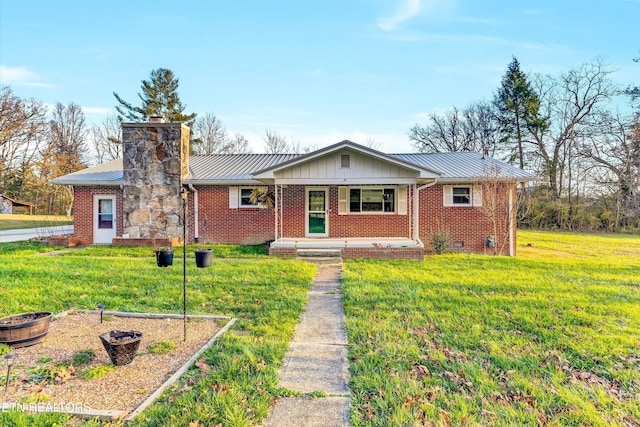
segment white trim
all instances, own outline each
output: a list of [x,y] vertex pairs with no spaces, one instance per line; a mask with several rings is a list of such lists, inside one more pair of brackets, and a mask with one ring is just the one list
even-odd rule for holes
[[407,185],[416,183],[416,178],[388,178],[382,177],[380,178],[283,178],[278,178],[273,181],[278,184],[301,185],[351,185],[355,186],[360,185]]
[[249,190],[252,192],[257,189],[260,189],[264,191],[268,191],[268,187],[264,186],[240,186],[238,192],[238,206],[240,209],[255,208],[265,208],[266,206],[259,204],[243,204],[242,199],[243,198],[242,191],[245,190]]
[[[448,207],[482,207],[482,186],[477,186],[469,184],[467,185],[443,185],[443,206]],[[459,188],[464,188],[469,190],[469,195],[470,203],[454,203],[454,189]]]
[[398,215],[407,215],[408,207],[407,208],[408,203],[407,198],[407,186],[398,186],[395,196],[396,200],[396,206],[394,207]]
[[[305,187],[305,197],[304,201],[305,205],[305,237],[329,237],[329,208],[330,204],[329,202],[330,192],[328,187]],[[309,233],[309,191],[325,191],[325,233]]]
[[229,208],[232,209],[238,209],[239,205],[239,187],[234,186],[230,186],[229,188],[228,186],[229,198]]
[[[115,238],[117,234],[117,214],[116,195],[110,194],[94,194],[93,199],[93,244],[111,244],[113,238]],[[99,200],[111,200],[112,204],[112,228],[99,228]]]
[[[344,215],[406,215],[406,187],[404,187],[405,191],[405,213],[399,213],[398,198],[399,187],[394,185],[376,185],[372,186],[364,185],[355,185],[351,186],[339,187],[339,214]],[[393,190],[394,196],[393,205],[394,211],[369,211],[351,212],[350,207],[350,189],[356,189],[383,190],[383,195],[385,190],[389,189]],[[341,200],[340,189],[346,188],[346,197],[345,201],[344,212],[341,212],[340,207]],[[384,200],[383,202],[383,210],[384,208]]]
[[338,186],[338,215],[346,215],[349,213],[349,209],[348,205],[349,201],[349,186]]
[[471,189],[471,198],[472,206],[477,207],[481,207],[483,202],[483,198],[482,197],[483,193],[483,189],[481,185],[474,185]]

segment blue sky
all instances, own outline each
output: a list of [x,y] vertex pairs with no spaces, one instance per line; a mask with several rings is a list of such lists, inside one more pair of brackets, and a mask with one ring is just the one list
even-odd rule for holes
[[82,107],[89,123],[99,122],[114,108],[113,90],[135,104],[142,79],[148,79],[151,70],[162,67],[172,69],[180,80],[179,94],[188,112],[217,114],[231,133],[240,132],[249,138],[255,152],[263,151],[262,135],[267,128],[300,144],[320,147],[346,139],[364,143],[368,138],[378,142],[386,152],[413,152],[407,134],[412,125],[425,122],[425,115],[492,97],[513,55],[528,73],[558,74],[602,56],[616,71],[612,78],[621,84],[640,83],[640,66],[631,59],[640,56],[640,0],[352,0],[278,1],[216,0],[150,1],[0,0],[0,85],[11,87],[15,94],[49,104],[74,102]]

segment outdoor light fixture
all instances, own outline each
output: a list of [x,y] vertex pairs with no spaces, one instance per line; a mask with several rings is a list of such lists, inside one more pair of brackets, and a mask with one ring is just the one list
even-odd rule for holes
[[183,233],[183,339],[186,343],[186,325],[187,321],[186,316],[186,254],[186,211],[188,195],[188,192],[183,186],[180,191],[180,195],[182,199],[182,211]]
[[13,364],[14,360],[17,356],[17,354],[15,353],[9,353],[4,356],[7,366],[7,371],[5,385],[5,393],[7,392],[8,388],[9,381],[11,368]]
[[105,306],[105,304],[99,304],[97,307],[97,308],[100,313],[100,322],[102,325],[103,321],[103,314]]

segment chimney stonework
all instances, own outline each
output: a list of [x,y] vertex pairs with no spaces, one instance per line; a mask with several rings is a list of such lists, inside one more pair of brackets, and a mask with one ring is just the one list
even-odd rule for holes
[[189,176],[189,151],[190,129],[182,123],[122,123],[123,165],[123,233],[129,234],[130,238],[164,238],[166,229],[168,239],[181,236],[182,229],[180,222],[182,205],[180,195],[182,180]]

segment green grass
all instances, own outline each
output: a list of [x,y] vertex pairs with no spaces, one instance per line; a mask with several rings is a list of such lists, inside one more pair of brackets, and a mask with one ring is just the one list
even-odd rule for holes
[[[60,256],[69,256],[76,257],[80,256],[103,257],[116,257],[147,258],[155,256],[153,247],[121,247],[115,248],[108,246],[97,246],[78,249],[68,253],[60,254]],[[268,259],[266,247],[264,245],[246,246],[223,244],[217,244],[213,245],[207,245],[207,248],[212,249],[213,257],[216,258],[239,259],[251,259],[255,258]],[[195,259],[194,251],[201,246],[196,244],[187,245],[187,259]],[[174,247],[174,263],[179,257],[180,261],[183,257],[182,246]]]
[[565,425],[618,426],[637,425],[640,413],[640,238],[633,236],[567,234],[519,231],[518,258],[452,254],[428,257],[424,262],[348,260],[344,268],[344,297],[349,342],[352,400],[351,426],[381,426],[420,425],[430,422],[439,425]]
[[[640,239],[636,236],[573,234],[519,231],[518,258],[455,254],[430,256],[424,262],[348,260],[344,265],[344,298],[348,329],[352,395],[351,426],[473,425],[510,426],[558,425],[563,426],[633,426],[640,417]],[[210,370],[195,367],[132,424],[139,426],[184,426],[197,420],[203,425],[244,426],[260,424],[276,397],[292,395],[290,390],[277,388],[277,372],[300,315],[315,267],[292,260],[263,259],[243,261],[234,258],[265,256],[228,245],[221,253],[233,259],[217,259],[209,269],[196,269],[189,246],[187,264],[189,313],[230,315],[240,319],[203,357]],[[32,243],[0,245],[0,316],[35,310],[61,311],[68,308],[93,308],[103,302],[108,310],[181,312],[182,252],[177,248],[173,267],[157,268],[150,248],[88,248],[53,257],[37,256],[52,249]],[[40,426],[69,425],[79,421],[55,414],[31,415],[14,412],[0,414],[1,426]],[[84,425],[97,426],[103,424],[93,419]]]
[[[239,320],[202,356],[211,369],[205,372],[196,367],[186,373],[182,381],[166,393],[133,424],[144,426],[184,426],[196,420],[206,425],[215,424],[242,426],[255,424],[265,417],[274,399],[288,392],[277,387],[277,372],[303,308],[316,266],[300,261],[266,259],[249,261],[220,259],[214,260],[210,268],[198,269],[192,259],[193,253],[189,250],[187,264],[188,313],[232,316]],[[37,256],[48,249],[34,243],[0,244],[0,302],[0,316],[29,311],[43,310],[58,312],[71,308],[92,309],[103,302],[107,310],[182,313],[182,250],[177,248],[173,267],[157,268],[151,248],[87,248],[52,257]],[[12,412],[0,414],[0,426],[63,425],[67,418],[49,414],[37,416]],[[229,247],[226,251],[236,258],[242,255],[256,257],[251,250]],[[101,425],[97,420],[88,425]]]
[[0,214],[0,231],[5,230],[20,229],[42,227],[47,227],[73,224],[73,218],[61,215],[60,216],[54,215],[35,215],[13,214]]

